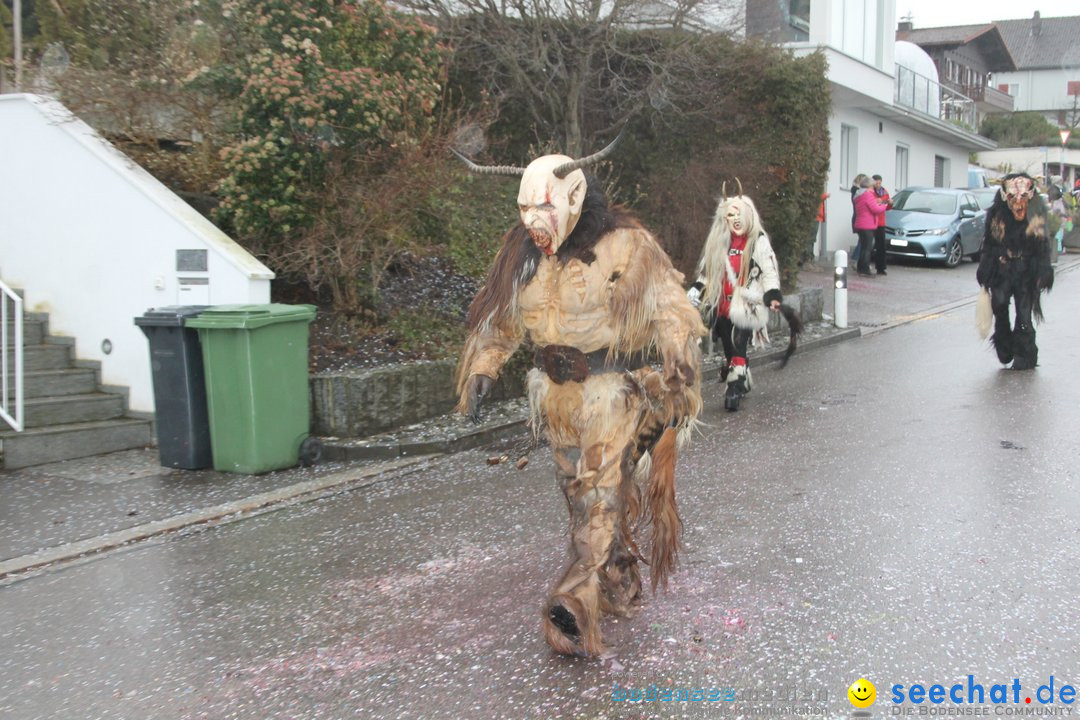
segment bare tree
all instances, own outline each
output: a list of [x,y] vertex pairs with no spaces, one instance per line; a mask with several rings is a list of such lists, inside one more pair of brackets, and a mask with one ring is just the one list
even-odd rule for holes
[[742,26],[739,0],[400,0],[400,4],[434,21],[453,48],[455,70],[483,87],[488,99],[517,121],[529,125],[538,143],[557,142],[561,150],[575,156],[590,151],[596,137],[608,137],[647,104],[659,109],[671,105],[668,58],[674,46],[711,31],[738,32]]

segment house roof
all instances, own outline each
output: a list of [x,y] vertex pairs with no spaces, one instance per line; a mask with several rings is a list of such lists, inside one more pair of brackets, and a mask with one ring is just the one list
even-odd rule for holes
[[942,45],[958,45],[968,43],[980,35],[991,30],[994,25],[987,23],[986,24],[925,28],[898,31],[896,39],[911,42],[921,46]]
[[925,49],[934,48],[951,48],[966,45],[976,46],[990,65],[992,70],[1001,70],[1012,71],[1018,69],[998,28],[993,24],[984,24],[901,30],[897,32],[896,39],[911,42]]
[[1003,20],[995,22],[1018,70],[1072,67],[1080,68],[1080,20],[1080,16],[1065,17],[1036,17],[1020,20]]

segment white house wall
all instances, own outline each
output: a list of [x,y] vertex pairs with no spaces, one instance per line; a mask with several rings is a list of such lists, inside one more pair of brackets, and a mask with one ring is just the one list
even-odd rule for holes
[[1056,110],[1072,110],[1076,98],[1067,94],[1068,82],[1077,80],[1080,75],[1076,68],[1062,69],[1030,70],[1014,72],[997,72],[993,74],[993,85],[1018,85],[1014,97],[1014,111],[1055,111],[1051,121],[1057,123]]
[[850,191],[852,177],[841,177],[841,124],[857,127],[858,137],[855,173],[878,174],[883,177],[883,185],[893,196],[900,188],[896,188],[896,150],[898,143],[908,147],[908,185],[934,186],[935,155],[947,158],[949,167],[948,187],[964,187],[967,183],[968,153],[941,140],[929,137],[865,110],[835,107],[829,122],[830,140],[830,168],[826,191],[831,195],[826,201],[825,246],[821,246],[820,235],[816,251],[817,256],[830,260],[834,251],[840,249],[847,250],[855,244],[855,236],[851,228],[852,209]]
[[1011,172],[1024,172],[1032,176],[1045,176],[1044,168],[1049,170],[1051,176],[1061,174],[1059,169],[1063,164],[1066,169],[1063,177],[1071,187],[1075,180],[1080,162],[1080,150],[1070,148],[1065,150],[1059,145],[1042,147],[1022,147],[1000,148],[988,151],[979,151],[977,160],[980,165],[1006,173]]
[[[132,321],[150,308],[181,304],[267,303],[273,273],[156,180],[55,103],[32,95],[4,95],[0,99],[0,279],[24,291],[26,310],[49,312],[51,333],[75,338],[77,359],[100,361],[102,383],[130,388],[129,405],[133,411],[152,412],[154,407],[147,339]],[[206,272],[178,272],[177,250],[202,250],[206,258]],[[106,339],[112,345],[110,354],[102,350]]]

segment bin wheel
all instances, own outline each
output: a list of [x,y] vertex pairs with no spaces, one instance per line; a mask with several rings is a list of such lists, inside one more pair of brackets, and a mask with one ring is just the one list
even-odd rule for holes
[[302,441],[299,450],[299,461],[301,466],[305,467],[309,467],[319,463],[322,457],[323,447],[322,442],[317,438],[309,436]]

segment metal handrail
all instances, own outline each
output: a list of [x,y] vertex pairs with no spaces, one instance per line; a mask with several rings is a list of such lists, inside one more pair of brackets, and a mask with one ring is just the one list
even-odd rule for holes
[[897,64],[895,68],[895,87],[894,100],[897,104],[908,107],[922,113],[942,120],[961,123],[973,132],[977,126],[975,102],[970,98],[943,85],[939,82],[904,66]]
[[[0,398],[0,417],[17,432],[24,430],[24,383],[23,360],[23,300],[9,287],[0,280],[0,360],[0,387],[2,391]],[[13,329],[13,342],[9,342],[9,299],[13,307],[12,321]],[[14,388],[14,398],[11,393],[12,384]],[[9,374],[9,365],[14,366]],[[9,363],[9,357],[13,358],[13,363]]]

